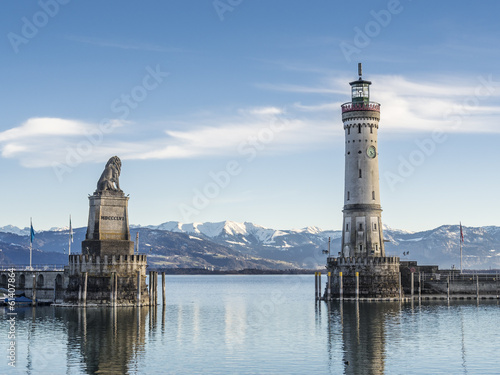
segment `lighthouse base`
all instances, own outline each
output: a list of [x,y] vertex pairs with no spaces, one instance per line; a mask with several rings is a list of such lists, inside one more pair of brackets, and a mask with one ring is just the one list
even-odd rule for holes
[[352,257],[348,258],[328,258],[327,267],[330,275],[326,288],[324,298],[329,299],[349,298],[370,299],[399,299],[403,297],[403,291],[401,287],[400,270],[400,262],[399,257]]

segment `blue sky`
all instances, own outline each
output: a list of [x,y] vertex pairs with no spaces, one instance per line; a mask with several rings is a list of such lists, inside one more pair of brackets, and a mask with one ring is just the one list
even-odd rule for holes
[[0,58],[2,116],[0,120],[1,209],[0,226],[10,224],[25,227],[32,215],[36,230],[65,226],[71,213],[74,227],[87,225],[88,194],[92,194],[107,159],[116,154],[122,159],[121,188],[130,195],[129,212],[131,223],[145,225],[174,220],[185,222],[234,220],[247,221],[278,229],[318,226],[324,229],[339,229],[342,217],[344,161],[344,148],[340,104],[351,100],[348,82],[357,78],[357,62],[363,62],[364,78],[372,80],[371,99],[382,104],[379,134],[380,184],[384,223],[398,229],[419,230],[461,222],[467,226],[500,225],[500,202],[495,193],[499,185],[500,46],[499,5],[496,1],[471,2],[432,1],[347,1],[249,0],[93,1],[43,0],[39,2],[10,2],[2,4]]

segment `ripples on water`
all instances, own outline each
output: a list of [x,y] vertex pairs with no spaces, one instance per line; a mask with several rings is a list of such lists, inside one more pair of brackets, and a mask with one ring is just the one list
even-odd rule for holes
[[[401,304],[397,303],[314,303],[314,276],[167,276],[167,303],[164,309],[161,304],[155,309],[143,308],[95,308],[77,309],[54,307],[21,308],[17,310],[17,372],[25,374],[267,374],[500,374],[500,323],[498,302]],[[0,346],[6,352],[8,347],[6,310],[1,309]],[[0,373],[15,373],[4,358],[0,363]]]

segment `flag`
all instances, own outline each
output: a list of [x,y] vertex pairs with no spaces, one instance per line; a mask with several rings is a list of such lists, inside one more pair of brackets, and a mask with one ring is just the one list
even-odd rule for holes
[[33,227],[31,217],[30,220],[30,244],[32,244],[35,236],[35,232]]
[[461,222],[460,223],[460,234],[461,242],[464,242],[464,238],[463,233]]
[[71,221],[71,216],[70,214],[69,227],[69,239],[72,244],[73,242],[73,231]]

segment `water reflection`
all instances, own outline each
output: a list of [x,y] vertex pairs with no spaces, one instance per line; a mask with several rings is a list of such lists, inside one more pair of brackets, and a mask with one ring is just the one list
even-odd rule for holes
[[327,304],[329,317],[328,324],[328,345],[330,357],[333,361],[333,347],[341,337],[342,343],[344,374],[385,374],[386,349],[386,322],[388,316],[400,314],[400,304],[396,302],[375,303],[350,301],[332,301]]
[[84,372],[90,374],[98,373],[115,374],[129,373],[138,354],[144,351],[146,332],[145,322],[147,314],[155,314],[155,309],[128,307],[118,308],[90,308],[68,309],[57,309],[55,313],[68,322],[67,330],[68,334],[68,353],[77,354],[79,358],[68,358],[68,363],[79,361]]

